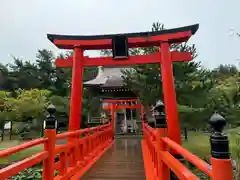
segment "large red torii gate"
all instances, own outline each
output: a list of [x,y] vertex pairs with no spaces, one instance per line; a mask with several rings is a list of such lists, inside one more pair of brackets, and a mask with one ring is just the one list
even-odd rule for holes
[[[178,117],[177,107],[172,68],[172,62],[189,61],[191,60],[191,53],[187,52],[170,52],[170,45],[173,43],[180,43],[188,40],[198,29],[198,24],[194,25],[178,28],[153,32],[133,33],[90,36],[59,35],[53,34],[48,34],[48,39],[55,44],[58,48],[65,49],[73,49],[74,53],[73,57],[69,57],[66,59],[56,59],[56,66],[61,67],[72,67],[72,78],[70,110],[69,130],[76,130],[80,129],[82,102],[82,90],[83,84],[82,79],[83,71],[83,67],[88,66],[115,66],[136,64],[159,63],[160,62],[164,95],[164,101],[166,112],[168,132],[168,137],[181,145],[180,131]],[[148,47],[151,46],[156,46],[160,47],[160,52],[158,52],[148,55],[128,56],[128,48]],[[106,57],[90,58],[83,55],[84,50],[100,50],[103,49],[113,49],[113,57]]]

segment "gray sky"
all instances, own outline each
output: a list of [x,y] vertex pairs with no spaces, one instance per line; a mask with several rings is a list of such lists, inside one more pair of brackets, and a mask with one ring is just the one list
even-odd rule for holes
[[[58,53],[58,49],[47,40],[46,33],[73,34],[98,34],[127,32],[148,31],[155,20],[165,24],[165,28],[172,28],[199,23],[200,25],[199,31],[191,38],[190,43],[195,43],[199,54],[198,61],[202,61],[204,66],[210,68],[216,67],[219,63],[228,64],[234,64],[238,65],[238,59],[240,59],[240,38],[236,37],[233,32],[240,31],[240,13],[239,9],[240,5],[240,0],[148,0],[37,0],[0,0],[0,62],[6,63],[12,61],[11,54],[18,57],[22,57],[25,60],[34,60],[36,52],[40,48],[46,48]],[[88,55],[96,56],[97,52],[87,52]]]

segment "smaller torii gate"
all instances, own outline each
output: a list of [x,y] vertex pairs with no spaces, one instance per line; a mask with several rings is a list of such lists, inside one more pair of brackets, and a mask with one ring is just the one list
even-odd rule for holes
[[[115,127],[115,111],[118,109],[141,109],[141,114],[143,111],[143,105],[140,103],[139,103],[137,99],[115,99],[117,100],[111,99],[112,100],[108,99],[106,99],[105,98],[104,103],[111,103],[110,105],[104,106],[104,109],[109,110],[111,114],[112,125],[112,129],[114,133]],[[134,105],[130,105],[127,103],[134,103]]]

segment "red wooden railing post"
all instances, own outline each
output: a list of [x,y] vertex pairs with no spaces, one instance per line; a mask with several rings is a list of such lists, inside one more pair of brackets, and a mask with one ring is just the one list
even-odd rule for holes
[[44,134],[47,138],[48,140],[44,145],[44,150],[48,152],[48,157],[47,159],[43,161],[43,180],[53,180],[54,178],[54,170],[55,172],[54,165],[55,155],[56,137],[56,120],[54,114],[56,110],[54,106],[52,105],[51,104],[48,108],[49,115],[45,121],[45,130]]
[[222,131],[226,123],[225,119],[220,115],[216,113],[210,118],[210,123],[214,131],[213,132],[210,137],[211,147],[211,152],[212,158],[211,156],[212,172],[212,176],[213,180],[233,180],[233,174],[232,161],[230,157],[228,137],[224,134],[223,135]]
[[159,178],[159,180],[169,180],[170,178],[170,171],[166,164],[163,162],[159,152],[164,151],[168,151],[168,147],[167,146],[164,142],[159,139],[162,137],[168,136],[167,135],[167,127],[166,120],[165,109],[164,104],[160,101],[158,101],[155,106],[153,110],[153,114],[156,122],[155,123],[156,129],[155,133],[157,146],[157,163],[158,161],[157,170],[157,174]]
[[64,175],[67,171],[67,153],[66,152],[62,152],[61,154],[60,152],[60,156],[59,160],[60,158],[60,162],[59,175],[63,176],[61,175]]
[[112,134],[112,138],[114,138],[115,126],[115,106],[117,106],[113,103],[112,102],[111,109],[111,120]]
[[48,157],[43,163],[43,179],[46,180],[53,180],[54,176],[54,166],[55,154],[56,136],[56,129],[46,129],[44,133],[44,134],[48,139],[48,141],[49,142],[45,143],[44,148],[45,151],[48,151]]
[[[160,153],[158,153],[158,167],[157,172],[159,179],[160,180],[169,180],[170,178],[170,171],[168,167],[162,160],[160,156]],[[167,146],[164,142],[160,140],[160,138],[166,136],[166,128],[157,128],[156,130],[157,144],[158,152],[163,151],[168,151],[168,147]]]
[[70,167],[75,167],[77,163],[78,159],[78,152],[79,154],[78,144],[79,136],[75,136],[77,135],[74,136],[70,138],[69,137],[69,142],[67,143],[72,143],[73,145],[73,146],[70,151],[70,162],[69,160],[70,164]]

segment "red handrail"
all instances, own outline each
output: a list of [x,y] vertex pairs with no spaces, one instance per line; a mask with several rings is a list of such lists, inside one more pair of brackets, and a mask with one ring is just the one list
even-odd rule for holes
[[47,139],[45,138],[38,138],[40,139],[36,139],[22,144],[17,146],[11,147],[7,149],[3,150],[0,151],[0,158],[5,157],[6,157],[13,154],[25,149],[30,148],[34,146],[42,144],[47,142]]
[[[43,144],[44,146],[44,151],[36,154],[32,156],[13,164],[1,169],[0,172],[0,179],[6,179],[17,174],[26,168],[36,165],[41,162],[43,162],[43,179],[48,180],[66,179],[74,176],[74,178],[78,179],[90,168],[92,164],[96,162],[108,148],[112,145],[113,141],[113,134],[111,124],[109,124],[98,126],[99,127],[88,128],[81,130],[59,134],[56,134],[56,130],[48,129],[45,130],[45,138],[41,138],[31,141],[22,144],[5,150],[0,151],[0,157],[6,157],[25,149],[35,146]],[[56,140],[62,139],[69,138],[67,144],[56,145]],[[54,177],[54,171],[59,169],[59,174]],[[55,159],[58,154],[59,160],[55,163]],[[80,138],[80,135],[84,135],[85,136]]]
[[[191,171],[170,154],[169,149],[173,149],[177,152],[184,157],[185,160],[190,162],[212,179],[217,180],[233,180],[232,176],[231,167],[231,159],[219,159],[211,158],[212,164],[212,168],[210,168],[210,165],[193,154],[175,142],[170,139],[166,137],[165,131],[166,129],[161,128],[157,129],[150,127],[147,123],[143,123],[144,140],[142,142],[144,160],[147,178],[147,180],[170,180],[170,175],[169,170],[171,169],[178,178],[185,180],[195,180],[199,179]],[[224,166],[228,170],[230,172],[223,171]]]
[[14,175],[15,175],[20,172],[27,168],[28,168],[43,161],[44,160],[48,157],[48,152],[44,151],[45,152],[41,152],[34,155],[33,156],[20,161],[0,170],[0,179],[3,180],[8,178]]
[[161,140],[168,145],[168,146],[176,151],[184,157],[184,159],[190,162],[194,165],[200,170],[206,174],[210,177],[212,177],[212,173],[210,169],[209,170],[210,165],[198,157],[187,150],[185,149],[181,146],[168,138],[164,137],[166,138],[162,138]]
[[196,176],[191,172],[182,164],[168,152],[164,151],[166,152],[160,152],[161,159],[175,174],[182,180],[198,180],[198,177]]
[[102,125],[95,127],[87,128],[75,131],[73,131],[62,133],[57,135],[56,138],[56,139],[60,140],[58,139],[63,139],[68,137],[79,136],[77,135],[88,133],[90,131],[94,131],[103,129],[109,126],[109,124],[104,124],[106,125]]

